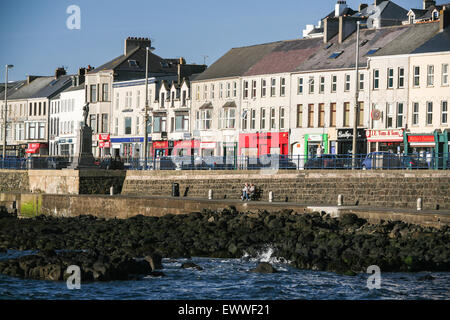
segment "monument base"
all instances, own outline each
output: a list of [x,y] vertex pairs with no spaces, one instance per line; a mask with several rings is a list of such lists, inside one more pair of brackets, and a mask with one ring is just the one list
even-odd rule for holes
[[99,167],[95,165],[95,160],[92,153],[92,130],[89,126],[85,125],[80,128],[78,135],[78,140],[79,152],[78,157],[74,157],[72,164],[69,168],[77,170],[84,169],[96,169]]

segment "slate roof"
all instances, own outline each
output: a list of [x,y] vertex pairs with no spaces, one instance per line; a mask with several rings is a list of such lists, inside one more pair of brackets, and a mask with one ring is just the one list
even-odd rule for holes
[[433,38],[427,41],[422,45],[413,51],[412,53],[418,54],[421,53],[428,53],[446,51],[450,51],[450,31],[448,28],[442,32],[438,32]]
[[195,81],[207,80],[219,78],[236,77],[244,75],[252,66],[275,48],[282,41],[264,44],[230,49],[225,55],[220,58],[202,73],[195,77]]
[[[9,82],[7,86],[8,88],[7,96],[9,97],[22,87],[22,86],[26,84],[27,81],[25,80],[20,80],[22,81]],[[5,85],[4,83],[0,83],[0,99],[4,99],[5,89]]]
[[381,19],[388,20],[404,21],[407,17],[408,10],[407,10],[391,1],[384,1],[377,6],[373,5],[369,5],[360,12],[355,13],[353,16],[356,17],[364,16],[366,17],[370,16],[374,14],[379,10]]
[[47,77],[39,77],[33,80],[30,84],[26,84],[9,97],[9,99],[26,99],[34,97],[43,89],[48,85],[54,80],[54,77],[49,76]]
[[439,31],[439,22],[431,22],[433,23],[418,24],[408,25],[408,26],[403,34],[395,39],[395,41],[388,43],[384,46],[377,52],[373,56],[395,55],[404,54],[408,54],[413,53],[417,49],[434,38]]
[[51,98],[55,96],[57,94],[69,87],[72,83],[72,76],[70,75],[64,75],[56,79],[54,77],[50,77],[50,81],[48,85],[44,86],[42,89],[35,93],[30,96],[29,98]]

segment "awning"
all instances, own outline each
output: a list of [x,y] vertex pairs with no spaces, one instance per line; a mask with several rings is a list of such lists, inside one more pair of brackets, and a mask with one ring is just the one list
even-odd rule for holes
[[208,102],[204,104],[199,108],[200,110],[207,109],[212,109],[213,107],[212,103],[210,102]]
[[234,101],[228,101],[230,102],[226,102],[223,106],[223,108],[235,108],[237,107]]

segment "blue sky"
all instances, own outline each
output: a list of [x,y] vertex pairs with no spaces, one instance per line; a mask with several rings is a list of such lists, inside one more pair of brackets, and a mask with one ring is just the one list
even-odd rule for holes
[[[9,71],[9,80],[22,80],[28,75],[51,75],[58,66],[66,66],[69,73],[75,73],[79,67],[90,65],[96,67],[122,54],[125,38],[129,36],[148,37],[154,40],[155,54],[165,58],[184,57],[188,63],[203,64],[203,55],[209,56],[205,62],[209,65],[219,58],[231,48],[274,41],[300,38],[302,30],[306,24],[316,24],[318,20],[333,10],[336,0],[284,0],[280,1],[268,0],[196,0],[183,1],[129,0],[124,1],[112,0],[15,0],[2,3],[0,14],[0,83],[5,79],[4,64],[14,64],[15,68]],[[70,16],[65,10],[71,5],[78,5],[81,10],[81,30],[69,30],[66,26],[66,21]],[[423,0],[393,0],[399,5],[407,9],[412,7],[421,8]],[[346,0],[349,6],[356,10],[360,2],[369,3],[374,0]]]

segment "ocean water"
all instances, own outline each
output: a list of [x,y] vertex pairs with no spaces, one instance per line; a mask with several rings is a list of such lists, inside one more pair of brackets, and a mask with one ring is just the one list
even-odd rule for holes
[[[450,272],[438,273],[381,273],[381,289],[367,289],[368,274],[359,274],[355,276],[344,276],[329,272],[305,271],[290,267],[286,262],[271,256],[271,248],[252,259],[246,256],[239,259],[225,259],[193,258],[188,260],[202,266],[203,271],[181,268],[182,263],[188,259],[163,259],[165,277],[146,277],[141,280],[87,283],[81,282],[81,290],[69,290],[64,282],[25,280],[0,275],[0,299],[39,299],[62,300],[194,300],[198,299],[215,300],[291,300],[295,299],[334,300],[380,300],[387,299],[402,300],[433,299],[437,300],[450,299]],[[260,274],[249,272],[261,261],[271,262],[279,272],[274,274]],[[5,254],[0,254],[0,259],[11,258],[33,252],[25,252],[9,251]],[[425,275],[431,275],[435,280],[420,280]]]

